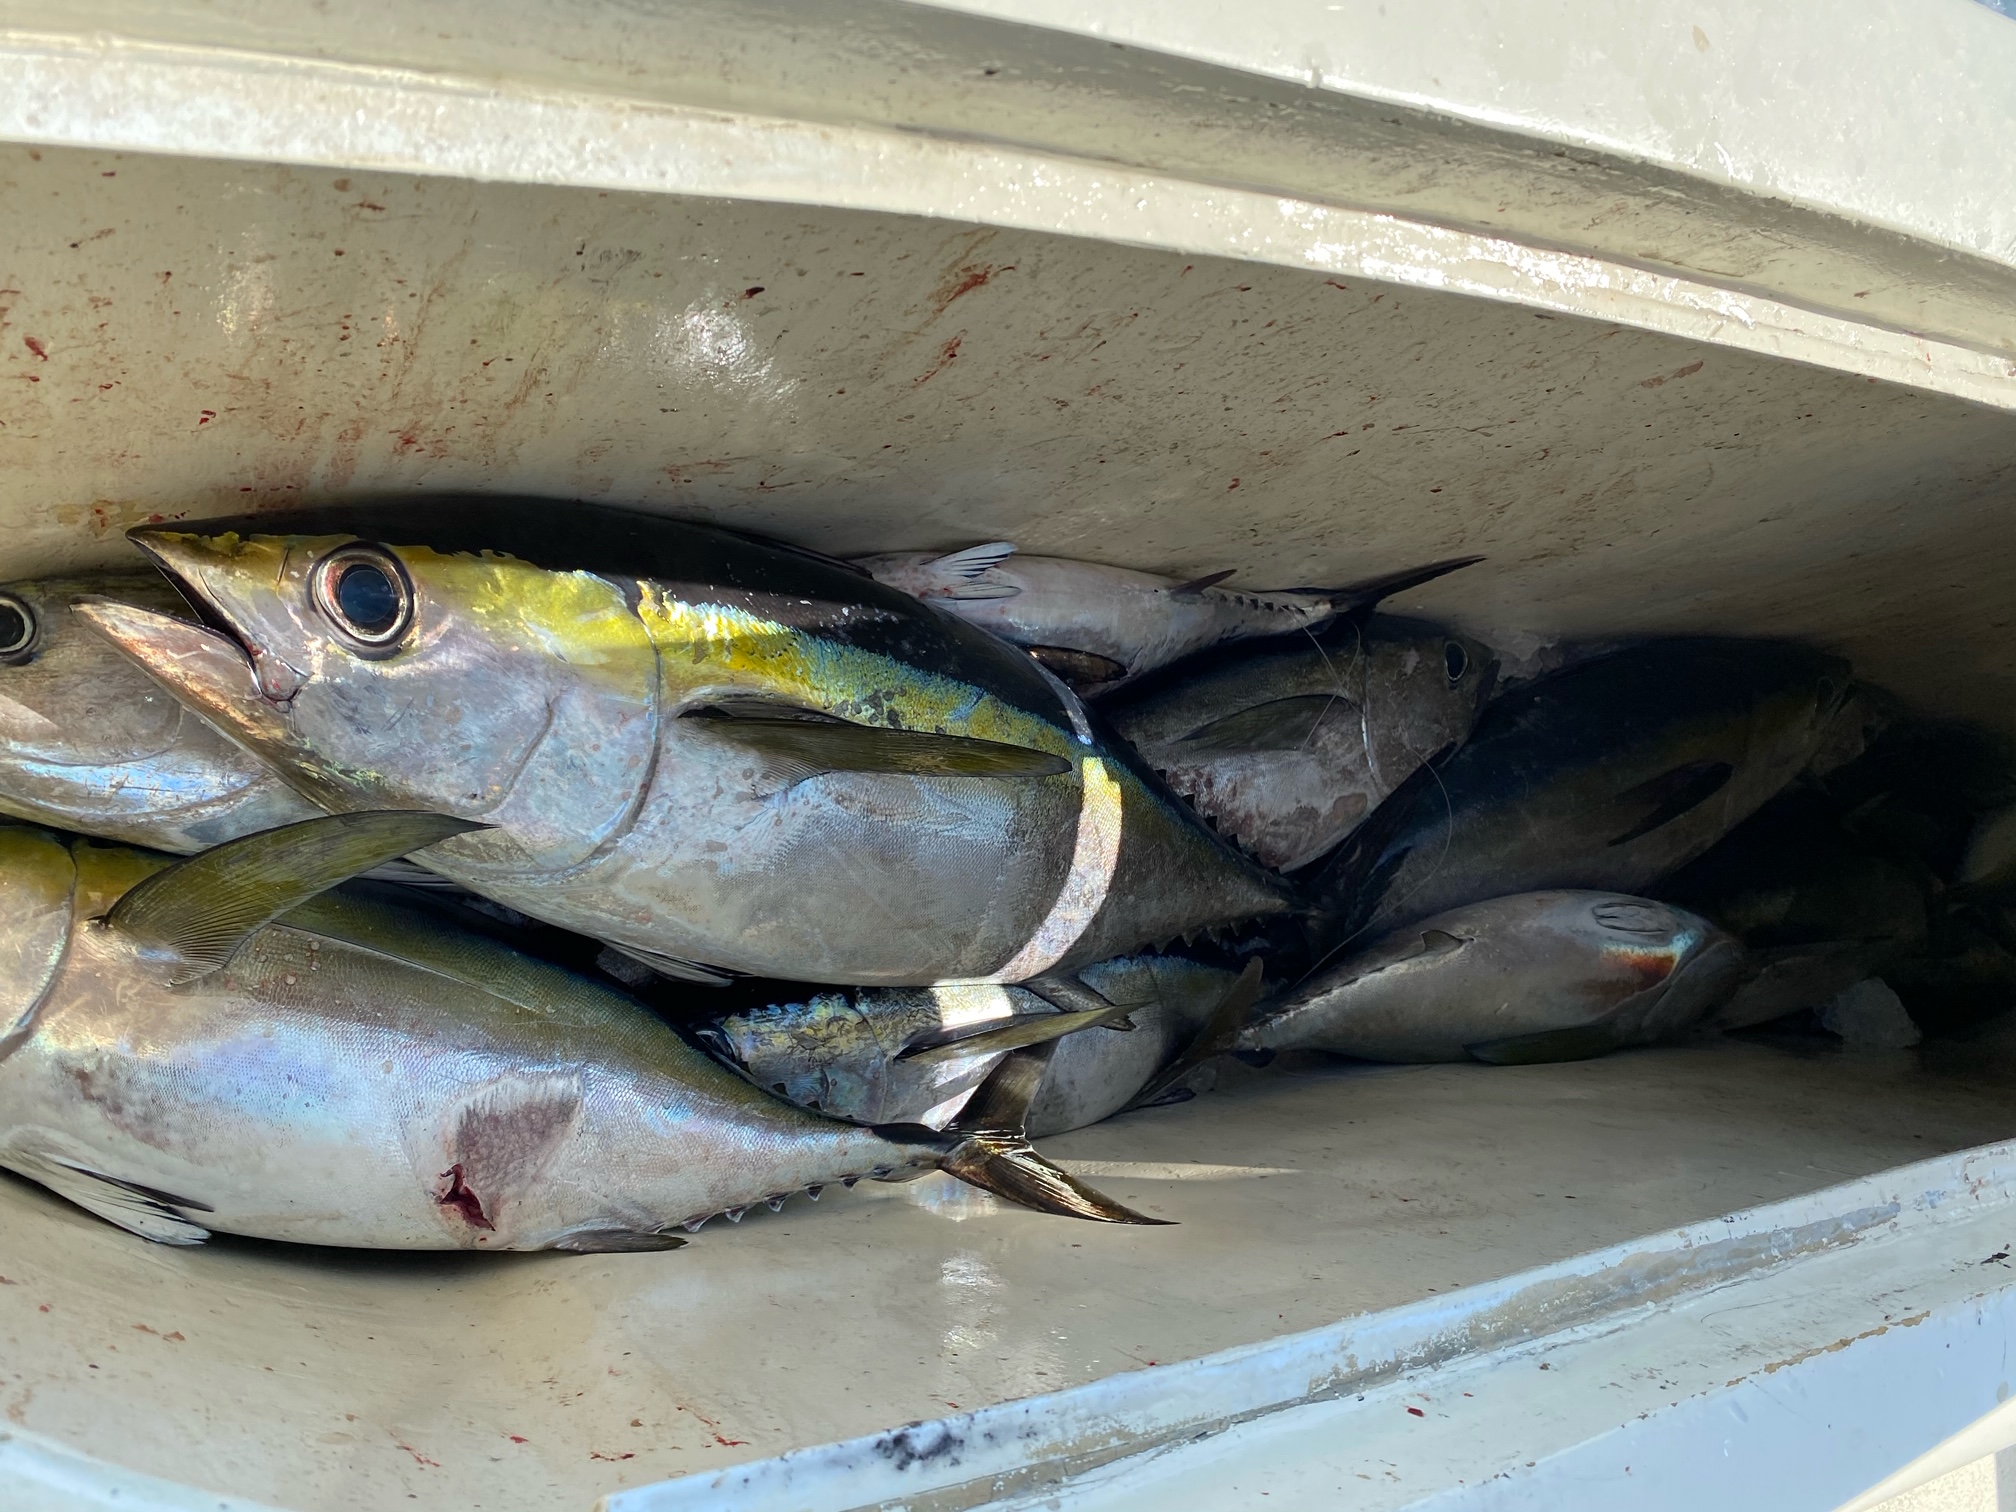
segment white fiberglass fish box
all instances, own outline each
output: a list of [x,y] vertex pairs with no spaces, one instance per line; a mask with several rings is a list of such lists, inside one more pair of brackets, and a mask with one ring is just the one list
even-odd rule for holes
[[[1463,553],[1487,560],[1397,601],[1529,662],[1555,640],[1677,632],[1801,637],[1923,714],[2016,736],[2016,155],[2016,22],[1973,0],[1771,7],[1097,3],[491,5],[82,4],[0,8],[0,578],[127,562],[128,526],[379,496],[490,493],[603,502],[769,532],[839,556],[990,541],[1192,578],[1232,568],[1245,583],[1344,583]],[[2008,1394],[2016,1059],[1993,1024],[1905,1051],[1767,1036],[1553,1065],[1378,1068],[1309,1058],[1225,1072],[1215,1093],[1046,1141],[1046,1152],[1172,1228],[1111,1228],[1019,1213],[940,1176],[761,1209],[670,1254],[399,1256],[218,1239],[194,1250],[150,1246],[19,1180],[0,1179],[0,1503],[10,1507],[717,1507],[1300,1505],[1839,1507],[1992,1411]]]

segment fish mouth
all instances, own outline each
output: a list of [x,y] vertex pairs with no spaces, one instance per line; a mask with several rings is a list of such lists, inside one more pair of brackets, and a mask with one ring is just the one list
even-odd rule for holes
[[207,585],[205,568],[215,557],[196,535],[152,527],[140,527],[128,532],[128,539],[146,555],[180,595],[203,628],[237,650],[251,672],[253,684],[264,699],[284,710],[306,679],[306,675],[253,641],[238,625]]
[[94,595],[73,601],[75,618],[105,638],[184,705],[242,743],[269,742],[282,736],[281,707],[263,694],[250,656],[236,639],[227,634],[180,618]]

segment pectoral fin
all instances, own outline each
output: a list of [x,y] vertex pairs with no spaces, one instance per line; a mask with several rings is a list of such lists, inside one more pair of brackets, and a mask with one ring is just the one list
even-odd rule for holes
[[1085,1029],[1100,1027],[1133,1029],[1127,1017],[1133,1005],[1109,1005],[1103,1009],[1018,1016],[1003,1023],[981,1027],[970,1033],[950,1032],[954,1037],[947,1038],[943,1032],[915,1040],[898,1053],[896,1061],[914,1064],[929,1064],[1042,1044]]
[[1034,644],[1025,648],[1038,663],[1075,690],[1093,688],[1125,678],[1129,669],[1121,663],[1095,653],[1069,648]]
[[[605,942],[603,949],[605,953],[643,968],[647,972],[673,980],[717,987],[728,985],[737,979],[738,973],[650,950]],[[633,987],[642,985],[643,979],[612,971],[611,974]],[[598,964],[608,971],[610,966],[598,958]]]
[[324,816],[230,841],[153,874],[121,897],[102,922],[162,965],[171,984],[187,983],[222,967],[252,933],[313,896],[383,863],[483,825],[451,816],[417,811],[375,811]]
[[189,1219],[188,1212],[211,1213],[211,1206],[55,1158],[21,1160],[15,1167],[67,1200],[110,1223],[157,1243],[185,1246],[199,1245],[208,1239],[211,1231]]
[[1191,752],[1232,754],[1244,752],[1289,751],[1304,747],[1333,707],[1345,714],[1356,708],[1349,700],[1329,693],[1289,697],[1261,703],[1201,726],[1175,742]]
[[1726,786],[1735,772],[1730,762],[1704,761],[1682,765],[1618,794],[1619,805],[1649,804],[1649,809],[1639,821],[1609,842],[1612,847],[1627,843],[1685,815]]
[[965,737],[854,724],[825,717],[791,712],[773,714],[745,713],[721,707],[683,716],[706,720],[709,730],[768,757],[797,780],[829,772],[1017,778],[1060,775],[1071,770],[1072,763],[1065,757],[1025,747]]
[[967,601],[1016,597],[1022,590],[1010,583],[987,583],[979,580],[1017,551],[1013,542],[997,541],[972,546],[936,559],[928,564],[928,570],[943,581],[933,592],[934,597]]

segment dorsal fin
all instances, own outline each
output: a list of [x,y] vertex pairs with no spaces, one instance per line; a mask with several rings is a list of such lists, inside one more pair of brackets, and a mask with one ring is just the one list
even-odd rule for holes
[[1173,596],[1197,596],[1207,589],[1232,577],[1237,569],[1227,569],[1191,580],[1172,587],[1168,592]]
[[171,984],[185,984],[222,967],[252,933],[308,899],[377,865],[485,825],[451,816],[423,811],[373,811],[320,817],[242,837],[162,869],[123,894],[102,923],[132,942],[144,957],[159,962]]

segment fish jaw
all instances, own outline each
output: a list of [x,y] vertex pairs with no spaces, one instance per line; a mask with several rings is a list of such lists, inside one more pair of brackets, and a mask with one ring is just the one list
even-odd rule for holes
[[102,597],[84,597],[73,605],[77,618],[138,665],[185,706],[193,710],[233,740],[256,753],[283,748],[289,744],[284,701],[268,695],[255,672],[253,661],[241,644],[224,633],[176,617]]

